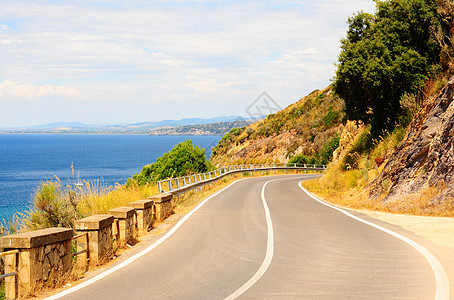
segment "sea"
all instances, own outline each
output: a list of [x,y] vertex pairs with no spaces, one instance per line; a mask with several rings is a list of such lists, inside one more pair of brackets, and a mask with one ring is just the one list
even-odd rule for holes
[[211,157],[211,149],[220,140],[221,136],[164,136],[121,134],[0,134],[0,220],[5,224],[12,220],[13,215],[18,212],[23,212],[30,209],[34,193],[41,182],[58,178],[64,185],[87,181],[95,181],[99,180],[106,185],[124,184],[133,175],[140,172],[143,166],[154,162],[164,153],[170,151],[177,143],[190,139],[195,144],[205,149],[207,158]]

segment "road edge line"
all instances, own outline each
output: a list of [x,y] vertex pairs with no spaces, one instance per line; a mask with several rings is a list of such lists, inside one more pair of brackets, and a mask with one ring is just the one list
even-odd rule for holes
[[268,183],[282,179],[274,179],[266,182],[263,186],[261,192],[261,198],[265,213],[266,220],[267,224],[267,250],[263,261],[260,267],[254,275],[244,284],[234,292],[223,300],[231,300],[235,299],[240,296],[256,283],[265,273],[269,267],[273,258],[274,254],[274,232],[270,213],[269,208],[267,204],[264,192],[266,187]]
[[298,185],[305,193],[313,199],[322,204],[338,211],[344,214],[349,217],[389,234],[403,241],[408,244],[414,248],[421,254],[422,254],[431,267],[434,273],[436,282],[436,291],[435,300],[449,300],[449,280],[445,270],[441,264],[433,254],[421,245],[411,239],[404,236],[393,231],[371,222],[363,219],[352,214],[340,208],[326,202],[312,194],[302,186],[300,181]]
[[92,278],[73,287],[46,298],[43,300],[51,300],[58,299],[79,290],[92,284],[107,276],[120,269],[128,265],[137,259],[141,257],[156,248],[166,240],[178,230],[189,218],[193,214],[197,211],[207,202],[212,198],[216,196],[234,184],[238,182],[246,180],[251,178],[245,178],[234,181],[227,186],[206,198],[195,207],[189,212],[168,231],[165,235],[160,238],[155,242],[140,252],[136,254],[119,264],[99,274]]

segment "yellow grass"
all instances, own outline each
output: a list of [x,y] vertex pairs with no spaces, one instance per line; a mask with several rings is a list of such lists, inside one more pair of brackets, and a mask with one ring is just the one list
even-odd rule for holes
[[407,195],[396,201],[383,202],[379,199],[374,201],[370,199],[363,189],[364,185],[360,184],[355,186],[350,186],[351,182],[354,178],[358,178],[357,172],[348,171],[342,174],[342,172],[336,173],[332,172],[319,179],[303,182],[302,185],[312,193],[325,200],[331,203],[345,207],[355,209],[362,209],[395,213],[417,215],[433,216],[454,217],[454,199],[448,199],[439,204],[432,203],[432,199],[439,194],[440,187],[429,187],[424,189],[418,193]]
[[85,216],[95,214],[105,214],[108,210],[116,207],[127,206],[128,203],[147,198],[148,197],[159,193],[156,184],[149,184],[142,186],[138,186],[137,184],[133,184],[128,187],[117,185],[115,187],[107,186],[98,180],[93,182],[85,181],[83,186],[80,187],[81,199],[78,205],[81,214]]

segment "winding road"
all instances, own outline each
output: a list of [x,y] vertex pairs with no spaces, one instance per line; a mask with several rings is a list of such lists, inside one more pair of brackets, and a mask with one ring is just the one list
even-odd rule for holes
[[431,261],[430,253],[425,254],[412,243],[352,217],[346,212],[321,203],[307,194],[299,185],[302,180],[313,179],[314,175],[287,175],[240,180],[209,198],[179,222],[162,238],[126,261],[110,270],[50,298],[75,299],[298,299],[449,299],[449,289],[443,268],[437,271],[437,261]]

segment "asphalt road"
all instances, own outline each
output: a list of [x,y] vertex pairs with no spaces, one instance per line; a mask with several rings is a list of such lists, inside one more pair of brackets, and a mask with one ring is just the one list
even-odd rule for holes
[[414,247],[391,235],[353,219],[338,211],[319,203],[310,197],[298,186],[298,182],[311,177],[301,175],[255,178],[237,182],[208,201],[185,222],[179,229],[160,245],[121,269],[87,286],[67,295],[62,299],[218,299],[233,298],[238,295],[240,299],[434,299],[437,285],[433,271],[427,260]]

